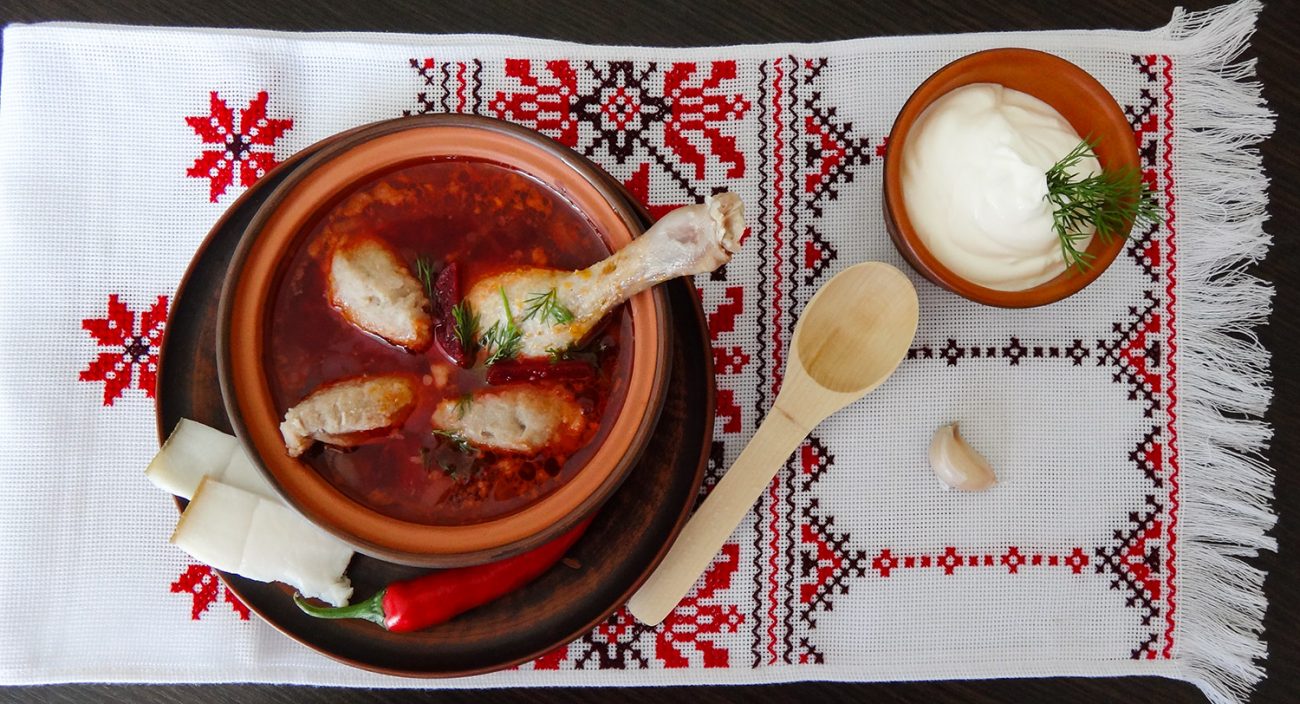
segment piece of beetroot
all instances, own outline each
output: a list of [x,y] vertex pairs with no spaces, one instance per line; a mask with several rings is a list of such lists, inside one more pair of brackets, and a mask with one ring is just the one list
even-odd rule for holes
[[531,358],[527,359],[500,361],[490,366],[485,377],[490,385],[498,385],[521,382],[532,382],[544,380],[559,381],[586,381],[595,378],[595,369],[590,363],[577,360],[566,360],[553,362],[544,358]]
[[439,273],[434,283],[432,307],[435,324],[435,336],[442,350],[454,363],[463,368],[469,368],[473,362],[472,356],[456,335],[456,324],[453,309],[461,300],[461,294],[457,263],[453,262],[445,266]]

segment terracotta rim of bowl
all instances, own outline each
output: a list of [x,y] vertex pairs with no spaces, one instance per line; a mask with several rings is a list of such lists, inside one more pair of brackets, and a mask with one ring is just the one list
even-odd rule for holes
[[918,272],[934,283],[968,299],[991,306],[1018,308],[1041,306],[1064,299],[1089,285],[1112,263],[1126,243],[1132,222],[1105,244],[1095,236],[1086,251],[1095,256],[1090,267],[1082,272],[1073,267],[1043,284],[1020,291],[1001,291],[970,282],[939,262],[917,235],[906,212],[901,183],[901,155],[914,122],[931,103],[954,89],[974,83],[996,83],[1034,96],[1055,108],[1079,134],[1099,139],[1095,151],[1103,169],[1139,169],[1139,157],[1131,126],[1117,102],[1095,78],[1077,66],[1054,55],[1030,49],[1008,48],[979,51],[950,63],[932,75],[916,89],[900,111],[890,132],[884,170],[884,208],[886,225],[897,249]]
[[378,173],[425,158],[448,156],[488,160],[527,173],[565,197],[592,222],[612,251],[622,247],[643,230],[634,212],[594,165],[545,136],[511,124],[478,116],[432,115],[394,119],[368,126],[313,155],[275,191],[250,223],[236,251],[223,287],[218,316],[218,369],[224,401],[235,433],[284,498],[310,520],[367,554],[390,561],[418,566],[453,567],[495,560],[530,549],[567,530],[607,499],[634,465],[656,425],[666,390],[671,335],[666,298],[655,288],[628,301],[633,329],[633,354],[628,388],[611,430],[589,461],[567,482],[539,500],[511,514],[481,523],[453,526],[433,526],[396,519],[356,503],[303,462],[287,457],[278,427],[280,421],[263,364],[266,322],[263,314],[289,256],[303,241],[312,223],[342,195]]

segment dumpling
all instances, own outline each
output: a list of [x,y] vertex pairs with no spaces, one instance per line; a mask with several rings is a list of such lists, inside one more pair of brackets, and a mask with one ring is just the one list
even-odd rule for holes
[[385,435],[402,425],[415,406],[418,386],[415,377],[405,374],[352,376],[325,384],[288,410],[280,427],[289,457],[299,457],[317,441],[340,447],[351,447]]
[[582,443],[587,424],[582,408],[572,393],[561,387],[549,385],[514,385],[479,392],[466,399],[443,401],[435,410],[432,420],[435,429],[458,436],[477,448],[506,452],[533,454],[545,450],[569,452]]
[[433,327],[428,301],[420,283],[391,246],[374,236],[355,236],[340,241],[330,253],[327,270],[327,288],[329,300],[348,322],[391,343],[416,352],[426,349],[431,344]]

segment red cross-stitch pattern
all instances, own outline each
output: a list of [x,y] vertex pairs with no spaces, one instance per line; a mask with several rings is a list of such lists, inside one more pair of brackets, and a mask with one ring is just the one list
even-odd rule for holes
[[90,333],[99,347],[104,348],[79,375],[80,381],[104,383],[102,405],[111,406],[134,382],[134,388],[144,391],[149,398],[155,397],[158,353],[167,316],[167,297],[159,296],[154,304],[140,314],[139,326],[136,325],[136,314],[125,305],[115,293],[108,296],[107,315],[102,318],[88,318],[81,321],[82,328]]
[[735,544],[726,544],[705,577],[704,583],[695,594],[684,599],[669,615],[657,630],[655,652],[666,668],[688,667],[687,649],[692,648],[703,655],[703,667],[724,667],[729,664],[727,651],[701,635],[736,631],[743,619],[736,604],[707,604],[702,602],[713,597],[718,590],[728,587],[738,566],[739,546]]
[[576,669],[592,664],[602,669],[623,669],[648,666],[651,651],[658,666],[666,668],[682,668],[692,666],[692,657],[697,657],[699,665],[708,668],[731,666],[730,652],[712,637],[737,631],[745,617],[736,604],[718,602],[719,593],[729,588],[739,564],[739,545],[732,543],[724,546],[695,592],[679,603],[660,625],[652,627],[639,623],[624,609],[620,609],[590,633],[533,661],[532,668],[539,670]]
[[545,80],[536,74],[532,62],[526,59],[507,59],[504,66],[506,75],[519,80],[520,90],[509,94],[499,90],[490,106],[496,117],[530,126],[570,147],[576,147],[578,142],[578,120],[574,117],[572,107],[577,94],[577,71],[565,60],[555,60],[544,62]]
[[722,83],[736,78],[736,63],[732,61],[710,62],[709,76],[694,84],[697,67],[696,63],[675,63],[665,76],[664,93],[671,98],[671,110],[664,142],[687,163],[694,167],[694,178],[698,180],[705,178],[705,155],[693,143],[692,136],[707,143],[708,151],[729,167],[724,175],[728,178],[739,178],[744,175],[745,162],[743,153],[737,149],[735,137],[722,134],[719,125],[739,119],[752,107],[742,94],[727,94],[722,89]]
[[946,575],[954,575],[962,568],[993,568],[1003,570],[1009,574],[1019,574],[1022,567],[1048,567],[1069,569],[1073,574],[1081,574],[1090,563],[1090,558],[1081,547],[1076,547],[1067,553],[1021,552],[1019,547],[1011,546],[1001,552],[977,551],[967,553],[954,546],[947,546],[941,552],[899,553],[887,548],[880,551],[870,562],[870,567],[882,577],[889,577],[896,570],[928,569],[932,568],[940,570]]
[[[750,100],[730,87],[735,83],[737,68],[735,61],[676,62],[664,70],[657,63],[640,64],[632,61],[584,62],[579,66],[567,60],[550,60],[539,66],[528,59],[506,59],[504,73],[518,84],[514,89],[497,91],[487,104],[492,115],[531,127],[592,158],[608,157],[616,164],[632,163],[646,169],[652,164],[682,191],[683,202],[697,202],[706,194],[698,184],[707,177],[711,159],[723,167],[718,175],[729,180],[745,175],[745,156],[725,127],[743,118],[752,107]],[[635,178],[646,179],[648,172],[638,170]],[[651,204],[653,215],[661,212]]]
[[268,93],[262,90],[240,111],[237,125],[232,108],[214,90],[210,95],[209,115],[185,117],[185,121],[202,140],[203,144],[217,147],[203,150],[186,173],[189,177],[209,179],[209,198],[214,203],[234,182],[238,172],[239,183],[246,189],[278,164],[273,148],[276,142],[285,132],[293,127],[293,120],[272,118],[267,115]]
[[221,583],[214,570],[209,566],[191,563],[170,586],[171,593],[188,593],[191,597],[191,620],[197,621],[220,598],[230,605],[232,610],[240,620],[247,621],[250,616],[249,608],[243,603]]

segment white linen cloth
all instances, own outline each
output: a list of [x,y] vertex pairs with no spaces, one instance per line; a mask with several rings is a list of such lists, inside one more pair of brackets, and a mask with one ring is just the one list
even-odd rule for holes
[[[1251,146],[1271,129],[1271,117],[1236,57],[1248,39],[1258,6],[1244,1],[1149,32],[1095,31],[880,38],[827,43],[684,49],[591,46],[500,36],[314,34],[53,24],[6,28],[0,91],[0,565],[0,682],[255,682],[434,687],[709,683],[1150,674],[1196,680],[1217,701],[1236,699],[1260,676],[1261,575],[1237,560],[1269,546],[1271,474],[1254,456],[1269,435],[1258,422],[1222,419],[1219,410],[1261,413],[1268,400],[1267,358],[1258,346],[1226,336],[1267,316],[1270,289],[1236,271],[1266,251],[1264,182]],[[200,241],[231,202],[277,162],[330,134],[371,121],[428,111],[478,112],[531,126],[592,157],[656,209],[695,201],[723,186],[743,196],[752,225],[748,243],[723,274],[698,278],[714,338],[719,404],[712,481],[739,452],[771,404],[795,319],[821,281],[859,260],[886,260],[915,278],[923,319],[910,356],[885,386],[817,429],[740,527],[698,590],[657,630],[629,630],[626,613],[554,656],[517,669],[458,681],[411,681],[349,669],[290,641],[225,599],[224,589],[167,542],[177,512],[141,473],[156,448],[152,375],[167,305]],[[881,169],[891,122],[908,94],[935,69],[974,50],[1002,46],[1041,48],[1076,62],[1103,82],[1132,119],[1147,179],[1158,189],[1164,221],[1143,231],[1092,288],[1059,304],[1024,312],[985,308],[938,289],[907,268],[888,240],[881,214]],[[925,448],[935,427],[953,420],[998,469],[1000,484],[984,495],[944,492],[927,466]]]

